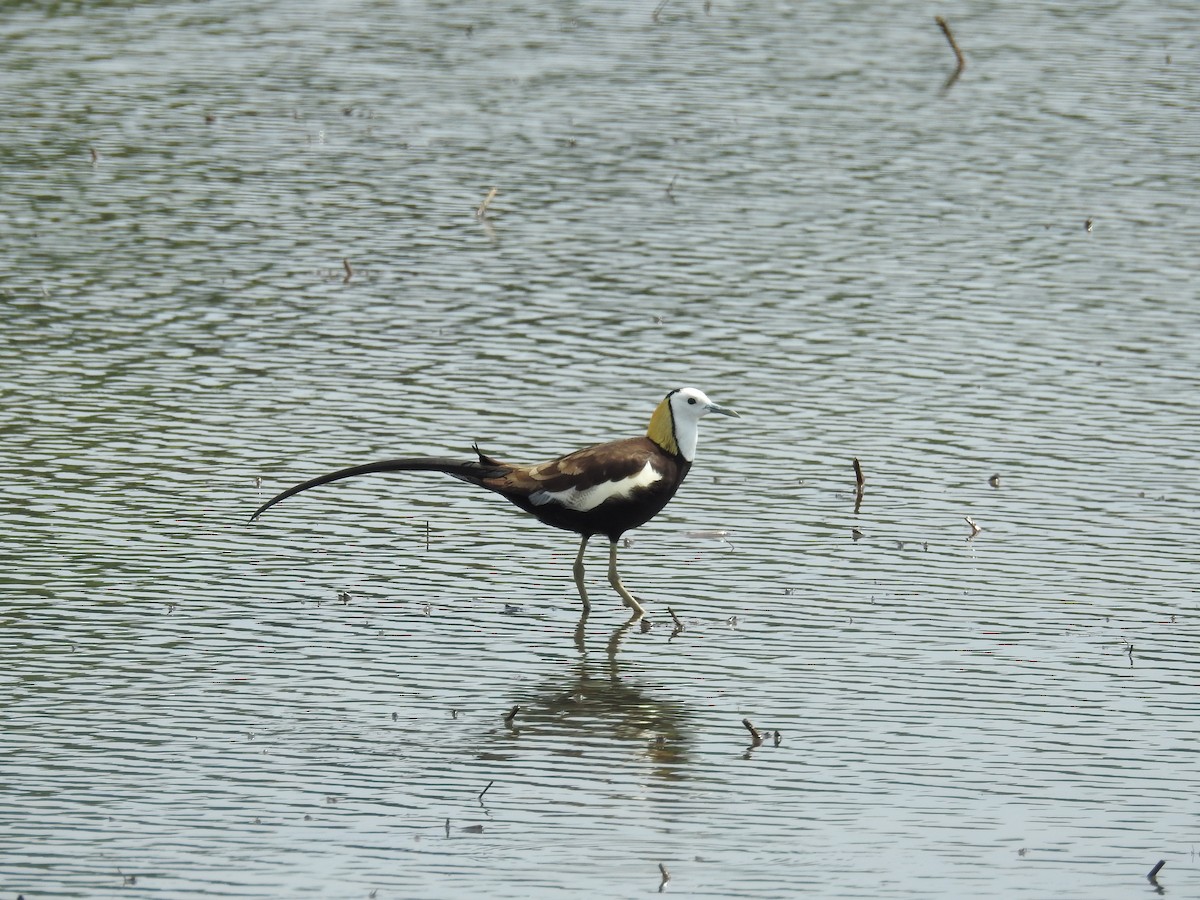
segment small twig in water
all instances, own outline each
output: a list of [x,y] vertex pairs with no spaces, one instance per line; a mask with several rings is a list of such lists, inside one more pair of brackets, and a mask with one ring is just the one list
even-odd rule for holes
[[354,277],[354,272],[348,258],[343,258],[343,266],[345,271],[344,282],[348,282]]
[[756,745],[761,744],[762,740],[762,737],[760,733],[750,721],[747,717],[742,720],[743,726],[749,731]]
[[1159,860],[1147,875],[1147,879],[1155,883],[1159,872],[1165,864],[1165,860]]
[[426,520],[425,527],[426,551],[429,552],[430,548],[430,539],[431,533],[430,524],[429,520]]
[[853,460],[853,467],[855,472],[857,489],[860,493],[863,491],[865,483],[865,478],[861,464],[858,458],[856,456]]
[[669,882],[671,877],[669,872],[664,863],[659,863],[659,868],[661,875],[661,879],[658,891],[662,893],[665,885]]
[[489,781],[488,785],[482,790],[478,796],[478,799],[481,800],[494,783],[494,780]]
[[660,15],[671,0],[660,0],[660,1],[652,13],[652,20],[657,23]]
[[946,20],[940,16],[936,16],[935,20],[941,29],[948,41],[955,55],[957,64],[955,70],[946,83],[947,88],[953,85],[965,68],[965,58]]
[[504,717],[505,724],[511,725],[516,715],[521,708],[519,705],[514,705],[508,713]]
[[667,609],[675,624],[676,631],[680,631],[684,630],[684,625],[672,608],[668,606]]
[[487,195],[475,212],[476,219],[483,219],[486,215],[489,207],[492,201],[498,192],[498,188],[493,186],[489,191]]

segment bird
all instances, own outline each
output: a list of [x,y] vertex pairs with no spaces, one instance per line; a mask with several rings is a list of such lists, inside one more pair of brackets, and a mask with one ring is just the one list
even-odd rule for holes
[[537,464],[525,465],[503,462],[482,452],[477,443],[471,446],[477,458],[464,460],[441,457],[406,457],[350,466],[295,485],[262,504],[250,518],[251,523],[267,510],[295,494],[339,480],[373,473],[434,471],[495,492],[545,524],[578,534],[581,539],[572,572],[586,615],[591,606],[584,580],[584,552],[591,538],[601,534],[609,540],[608,580],[636,621],[646,613],[644,607],[622,583],[617,568],[617,546],[623,534],[648,522],[673,498],[691,468],[697,450],[699,420],[710,412],[740,419],[738,412],[712,402],[701,389],[685,387],[670,391],[654,409],[645,435],[593,445]]

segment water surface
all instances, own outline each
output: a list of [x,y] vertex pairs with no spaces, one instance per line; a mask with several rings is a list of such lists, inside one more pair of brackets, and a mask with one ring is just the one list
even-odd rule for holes
[[[717,897],[1126,897],[1154,890],[1143,876],[1161,858],[1166,892],[1196,893],[1197,698],[1196,459],[1200,359],[1197,14],[1190,4],[968,6],[948,13],[969,66],[948,89],[954,59],[931,15],[900,4],[674,3],[653,19],[654,4],[341,3],[14,5],[1,17],[0,271],[0,558],[0,890],[15,896],[360,897],[684,894]],[[467,454],[473,440],[502,458],[532,461],[641,430],[662,394],[692,383],[744,416],[703,422],[699,460],[676,501],[621,549],[624,579],[649,605],[653,628],[627,627],[597,545],[588,560],[595,611],[583,622],[569,572],[576,542],[455,481],[428,476],[362,478],[291,499],[248,527],[248,513],[282,487],[344,464],[403,454]],[[856,510],[853,457],[868,479]],[[493,186],[500,189],[482,222],[473,213]],[[752,748],[743,717],[769,735]]]

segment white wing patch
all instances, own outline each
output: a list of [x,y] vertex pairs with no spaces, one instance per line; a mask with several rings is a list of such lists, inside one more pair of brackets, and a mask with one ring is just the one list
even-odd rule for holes
[[663,475],[654,468],[648,460],[642,470],[631,476],[622,479],[605,482],[583,489],[573,487],[560,491],[551,491],[541,490],[531,493],[529,499],[536,506],[554,503],[572,510],[584,512],[594,509],[610,499],[627,497],[637,490],[648,486],[662,479]]

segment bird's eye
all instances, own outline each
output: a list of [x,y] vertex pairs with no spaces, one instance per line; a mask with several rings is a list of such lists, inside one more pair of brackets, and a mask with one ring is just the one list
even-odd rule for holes
[[695,405],[697,401],[695,398],[688,398],[688,403],[691,405]]

